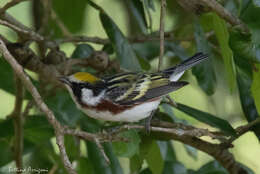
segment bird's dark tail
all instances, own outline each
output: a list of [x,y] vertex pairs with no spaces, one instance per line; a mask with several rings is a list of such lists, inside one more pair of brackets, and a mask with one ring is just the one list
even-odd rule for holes
[[170,75],[171,82],[172,81],[177,81],[181,76],[184,72],[185,70],[189,69],[197,64],[198,64],[207,59],[208,57],[208,55],[200,52],[198,53],[197,53],[193,56],[189,58],[177,65],[168,69],[162,71],[162,72]]

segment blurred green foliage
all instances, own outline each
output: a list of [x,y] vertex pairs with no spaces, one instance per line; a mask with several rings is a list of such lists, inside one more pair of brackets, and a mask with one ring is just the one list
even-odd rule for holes
[[[211,59],[193,68],[192,73],[196,77],[197,84],[189,72],[184,78],[190,80],[197,90],[192,90],[207,97],[210,104],[215,110],[212,114],[208,106],[205,112],[201,109],[182,104],[178,105],[177,109],[197,120],[188,119],[193,123],[203,122],[199,126],[207,125],[216,128],[229,135],[234,135],[235,132],[231,123],[234,119],[246,119],[249,123],[259,117],[260,107],[260,23],[258,19],[260,15],[260,2],[256,0],[247,0],[241,1],[232,0],[228,1],[221,1],[222,5],[239,17],[250,29],[249,33],[242,33],[236,26],[232,27],[224,20],[212,12],[196,16],[179,6],[176,1],[167,3],[166,26],[167,31],[165,44],[164,67],[169,67],[195,53],[200,51],[208,54]],[[113,60],[118,59],[121,68],[134,71],[156,71],[158,57],[160,52],[158,36],[159,16],[159,0],[139,0],[125,1],[113,0],[109,1],[100,0],[95,3],[84,0],[70,1],[53,0],[50,8],[55,12],[56,16],[73,35],[94,33],[99,37],[106,37],[111,42],[101,45],[80,43],[73,45],[61,45],[62,50],[69,54],[68,50],[73,50],[70,57],[76,59],[91,58],[92,53],[100,49],[107,52]],[[134,130],[130,130],[121,134],[131,142],[116,142],[104,144],[104,150],[110,160],[111,164],[107,164],[100,150],[95,143],[69,136],[65,136],[65,145],[70,159],[76,167],[77,172],[94,174],[103,173],[120,174],[127,171],[143,174],[212,174],[227,174],[226,170],[217,162],[213,160],[195,169],[179,159],[178,151],[171,141],[160,141]],[[27,116],[24,126],[24,144],[23,161],[25,166],[50,170],[56,167],[55,173],[66,173],[53,140],[54,134],[53,129],[35,107],[32,113]],[[70,127],[77,128],[90,132],[100,132],[105,123],[90,119],[78,110],[67,92],[39,85],[40,77],[34,82],[43,92],[44,100],[55,114],[56,118],[63,124]],[[37,30],[42,27],[46,28],[42,34],[51,39],[59,39],[67,37],[50,13],[47,24],[43,26],[44,6],[40,1],[30,1],[25,9],[30,8],[28,15],[21,22],[31,25]],[[13,119],[0,114],[0,171],[5,174],[9,167],[14,167],[14,132]],[[0,57],[0,79],[5,81],[0,82],[0,89],[15,96],[15,89],[12,68]],[[217,110],[217,106],[224,106],[227,93],[232,100],[238,100],[241,105],[233,109],[235,117],[230,114]],[[180,113],[164,105],[161,109],[160,115],[164,115],[168,120],[177,121],[184,118]],[[198,159],[198,151],[190,146],[184,145],[187,154],[194,159]],[[0,28],[4,36],[11,40],[15,40],[14,34],[7,29]],[[11,13],[24,11],[22,3],[12,8],[16,10],[9,9]],[[190,96],[187,91],[184,100],[191,100],[196,103],[202,99]],[[253,129],[256,137],[260,140],[260,125],[256,125]],[[250,174],[254,172],[248,168],[246,163],[242,165]],[[122,162],[122,158],[127,158],[127,169]],[[237,111],[238,107],[242,107],[242,114]],[[253,169],[256,173],[260,171],[259,167]],[[231,95],[239,95],[240,99]],[[30,99],[28,93],[25,99]],[[185,93],[186,88],[180,92]],[[155,38],[150,40],[144,38]],[[1,3],[2,7],[5,1]]]

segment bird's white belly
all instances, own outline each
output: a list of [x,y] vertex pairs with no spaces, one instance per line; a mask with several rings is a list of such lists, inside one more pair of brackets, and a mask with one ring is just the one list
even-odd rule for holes
[[131,122],[136,122],[140,120],[150,116],[151,112],[156,109],[160,103],[161,100],[156,100],[154,101],[148,102],[141,104],[129,109],[115,115],[108,111],[101,111],[99,112],[93,109],[83,109],[84,114],[85,113],[89,116],[96,119],[108,121]]

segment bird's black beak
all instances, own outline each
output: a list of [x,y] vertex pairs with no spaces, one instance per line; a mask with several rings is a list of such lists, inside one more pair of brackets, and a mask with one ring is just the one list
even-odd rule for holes
[[65,77],[59,77],[58,80],[63,83],[69,85],[70,85],[70,84],[69,80]]

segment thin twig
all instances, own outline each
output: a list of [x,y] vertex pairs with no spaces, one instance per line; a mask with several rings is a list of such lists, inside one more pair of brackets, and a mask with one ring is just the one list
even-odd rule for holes
[[29,35],[30,39],[38,41],[43,41],[44,39],[43,37],[36,33],[32,31],[23,29],[14,24],[8,22],[0,19],[0,25],[3,25],[8,27],[12,29],[18,33],[28,37]]
[[16,89],[16,93],[15,106],[13,111],[11,115],[14,119],[14,123],[15,141],[15,151],[14,149],[15,155],[16,168],[20,170],[17,170],[17,174],[21,174],[22,172],[23,171],[19,169],[22,169],[23,165],[22,161],[23,145],[23,135],[24,131],[23,126],[22,107],[24,94],[24,91],[21,80],[19,79],[17,78],[19,77],[14,76],[15,78]]
[[162,66],[164,53],[164,18],[165,14],[166,2],[165,0],[161,0],[161,6],[160,21],[160,53],[158,66],[158,70],[159,72]]
[[65,36],[71,38],[72,36],[72,35],[65,25],[62,21],[61,19],[60,21],[60,19],[56,13],[52,8],[51,10],[51,17],[57,24],[61,30],[64,35]]
[[237,127],[236,129],[237,135],[236,137],[231,137],[229,141],[227,142],[230,143],[231,143],[244,134],[249,131],[252,131],[252,129],[255,125],[260,124],[260,119],[258,116],[258,118],[251,122],[245,125]]
[[99,139],[96,138],[95,141],[96,144],[104,158],[108,165],[110,164],[110,161],[106,154],[102,145],[99,140]]
[[220,4],[215,0],[199,0],[202,2],[207,6],[213,11],[214,11],[222,18],[228,22],[233,26],[238,26],[241,30],[245,32],[249,32],[249,30],[247,26],[237,17],[233,15],[226,9]]
[[0,39],[0,51],[5,59],[11,66],[17,75],[21,80],[28,91],[30,92],[34,99],[37,105],[42,112],[44,112],[49,122],[53,127],[55,129],[56,139],[58,145],[60,150],[63,163],[65,167],[70,174],[76,174],[76,173],[71,164],[66,153],[64,142],[63,128],[60,124],[56,119],[53,113],[43,101],[39,93],[32,83],[30,79],[26,74],[20,64],[19,65],[13,56],[12,56],[6,47],[5,43]]
[[111,42],[107,39],[96,37],[79,36],[74,36],[72,37],[66,37],[62,39],[57,40],[58,45],[59,44],[61,43],[72,42],[90,42],[98,44],[102,44],[102,45],[110,43]]
[[32,108],[34,104],[32,100],[30,100],[25,107],[24,111],[22,115],[23,119],[27,118],[26,117],[29,113],[29,112]]

